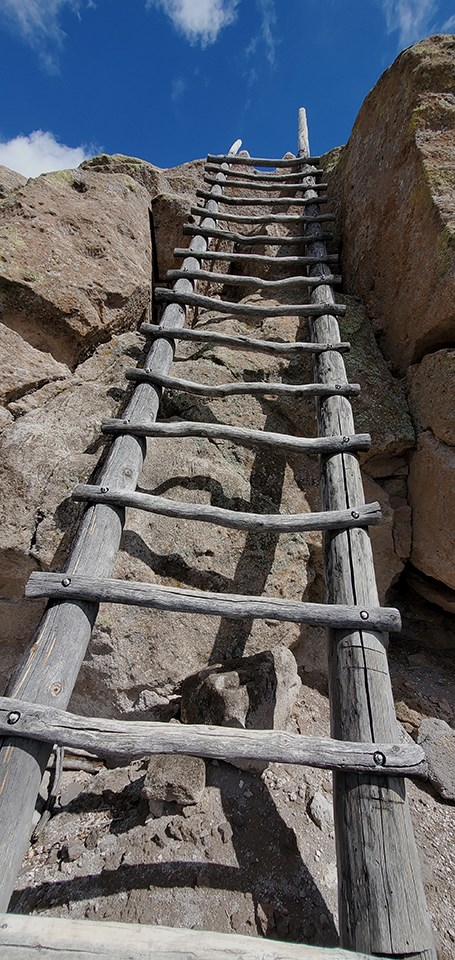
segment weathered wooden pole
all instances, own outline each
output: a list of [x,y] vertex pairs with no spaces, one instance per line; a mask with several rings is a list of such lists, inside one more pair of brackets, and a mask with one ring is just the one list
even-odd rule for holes
[[[334,805],[337,855],[340,938],[343,947],[386,957],[405,957],[432,960],[436,957],[403,779],[398,777],[382,778],[371,775],[335,772],[334,777]],[[371,741],[382,739],[397,742],[399,737],[387,659],[387,635],[367,630],[345,631],[330,629],[328,633],[329,682],[332,736],[340,740]],[[325,539],[325,565],[327,598],[330,603],[359,603],[370,605],[378,603],[378,598],[370,538],[366,529],[327,532]],[[322,465],[322,507],[328,510],[345,509],[363,502],[363,486],[357,457],[352,452],[325,456]],[[355,428],[349,399],[339,396],[317,400],[319,435],[350,434]],[[342,355],[331,351],[314,356],[315,381],[348,382]],[[315,223],[306,231],[313,239],[307,252],[321,261],[309,269],[312,276],[329,276],[326,244],[319,239],[321,228]],[[315,341],[336,342],[341,338],[335,315],[325,315],[311,320],[312,337]],[[310,156],[306,111],[302,108],[299,112],[298,145],[299,156]],[[311,166],[304,169],[305,197],[315,199],[307,210],[318,213],[318,195],[314,190]],[[335,302],[332,288],[327,283],[311,292],[311,303]]]

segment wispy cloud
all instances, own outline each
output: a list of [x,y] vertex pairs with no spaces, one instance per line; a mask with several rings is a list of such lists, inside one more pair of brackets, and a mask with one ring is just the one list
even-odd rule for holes
[[432,32],[432,22],[437,13],[438,5],[437,0],[381,0],[389,33],[398,32],[399,48],[407,46],[421,39]]
[[153,6],[163,10],[170,18],[175,28],[184,35],[191,44],[200,43],[203,47],[214,43],[222,29],[235,21],[239,0],[146,0],[146,6]]
[[271,66],[275,64],[275,50],[276,44],[275,33],[275,29],[277,18],[274,0],[257,0],[259,10],[261,17],[261,36],[265,46],[266,56]]
[[26,136],[20,135],[8,141],[0,142],[0,163],[28,177],[34,177],[42,173],[56,170],[76,167],[93,154],[84,146],[70,147],[57,141],[51,132],[37,130]]
[[454,31],[455,27],[455,15],[454,15],[440,25],[439,31],[442,33],[450,33]]
[[[83,0],[0,0],[0,16],[4,22],[37,52],[44,67],[50,72],[58,72],[58,56],[62,47],[65,34],[60,23],[60,17],[64,7],[70,8],[74,14],[79,14]],[[85,5],[92,6],[92,0],[85,0]]]
[[[260,21],[259,31],[253,35],[245,48],[244,53],[249,64],[244,73],[248,86],[252,86],[259,78],[257,67],[257,62],[258,52],[263,52],[271,67],[275,66],[276,52],[276,28],[277,17],[275,5],[275,0],[256,0],[256,5],[259,13]],[[254,66],[250,66],[252,61],[254,61]]]
[[181,77],[177,77],[172,81],[171,90],[171,98],[175,104],[180,100],[184,93],[187,87],[187,82]]

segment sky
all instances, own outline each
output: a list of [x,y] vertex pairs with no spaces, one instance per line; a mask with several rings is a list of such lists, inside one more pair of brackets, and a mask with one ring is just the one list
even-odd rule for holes
[[0,162],[28,176],[76,165],[97,153],[118,153],[143,158],[161,167],[173,166],[209,153],[224,153],[238,137],[253,156],[277,157],[297,148],[297,116],[300,105],[307,108],[312,154],[320,154],[346,141],[365,96],[403,48],[433,33],[455,33],[455,0],[0,0],[0,90]]

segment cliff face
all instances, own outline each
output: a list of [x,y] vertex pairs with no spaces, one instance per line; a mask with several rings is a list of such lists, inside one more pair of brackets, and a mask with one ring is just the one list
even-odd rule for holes
[[455,311],[455,37],[434,36],[403,52],[367,97],[356,121],[348,145],[332,157],[331,189],[336,199],[343,242],[343,274],[347,289],[364,300],[383,352],[397,376],[406,377],[409,407],[417,433],[417,445],[410,458],[408,500],[413,512],[411,562],[417,573],[411,582],[426,596],[449,610],[454,610],[455,567],[453,560],[455,544],[455,516],[451,505],[455,481],[455,460],[453,419],[455,378]]

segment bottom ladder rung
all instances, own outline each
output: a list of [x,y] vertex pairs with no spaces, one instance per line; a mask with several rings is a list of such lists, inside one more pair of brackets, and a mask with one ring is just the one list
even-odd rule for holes
[[42,916],[26,916],[9,913],[0,915],[0,953],[9,960],[34,960],[39,956],[40,960],[101,960],[209,960],[277,960],[278,955],[281,960],[374,960],[363,953],[353,953],[337,948],[326,948],[281,942],[236,934],[224,934],[200,930],[108,921],[80,920]]
[[348,772],[360,772],[381,775],[426,776],[425,754],[422,747],[410,741],[393,744],[338,741],[330,738],[316,738],[279,730],[263,729],[245,729],[232,727],[196,724],[173,724],[156,721],[109,720],[104,718],[79,716],[59,709],[0,696],[0,732],[7,736],[27,737],[51,744],[85,750],[105,758],[129,760],[153,754],[181,754],[228,761],[237,759],[289,763]]

